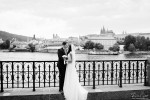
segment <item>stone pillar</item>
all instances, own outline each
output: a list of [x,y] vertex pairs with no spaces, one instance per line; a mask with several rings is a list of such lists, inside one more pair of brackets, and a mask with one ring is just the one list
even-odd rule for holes
[[146,86],[150,86],[150,57],[148,57],[147,60],[147,64],[146,69],[147,73]]

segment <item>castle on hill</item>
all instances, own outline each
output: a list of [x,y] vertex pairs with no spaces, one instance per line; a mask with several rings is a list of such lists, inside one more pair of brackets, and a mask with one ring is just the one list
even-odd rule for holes
[[106,29],[105,30],[104,25],[100,32],[100,35],[103,36],[114,36],[116,34],[111,30]]

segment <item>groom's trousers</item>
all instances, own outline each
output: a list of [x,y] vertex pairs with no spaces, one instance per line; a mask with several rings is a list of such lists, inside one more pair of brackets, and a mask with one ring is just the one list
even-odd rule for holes
[[65,78],[66,66],[67,65],[64,66],[60,67],[62,68],[58,67],[59,71],[59,91],[63,90],[61,91],[63,91],[64,82]]

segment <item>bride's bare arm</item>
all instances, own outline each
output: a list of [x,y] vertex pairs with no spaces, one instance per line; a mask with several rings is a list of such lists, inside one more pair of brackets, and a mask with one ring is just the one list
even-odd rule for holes
[[67,61],[69,62],[67,63],[71,63],[72,61],[72,53],[70,53],[70,56]]

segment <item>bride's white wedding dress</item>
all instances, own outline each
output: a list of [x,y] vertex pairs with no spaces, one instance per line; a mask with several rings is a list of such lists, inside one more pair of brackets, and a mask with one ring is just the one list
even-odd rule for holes
[[64,89],[64,95],[66,99],[67,100],[86,100],[87,98],[88,91],[83,88],[79,82],[78,74],[77,74],[75,66],[75,50],[73,48],[75,47],[71,46],[72,48],[72,53],[71,51],[68,55],[68,59],[72,59],[72,62],[68,62],[68,65],[67,65],[65,77],[64,86],[63,91]]

